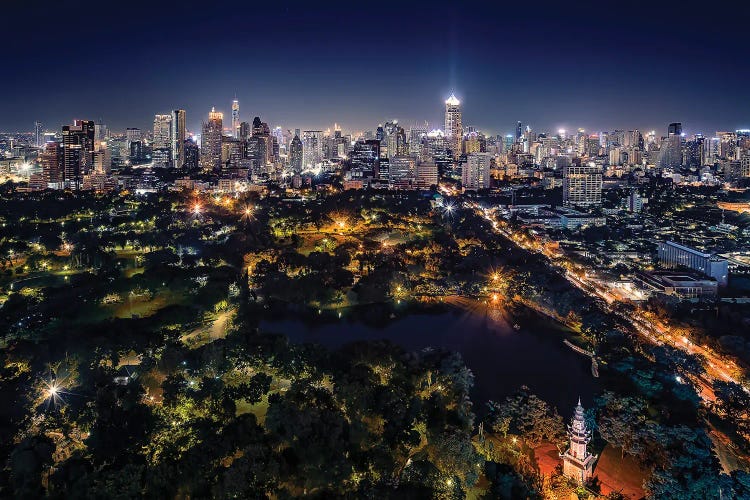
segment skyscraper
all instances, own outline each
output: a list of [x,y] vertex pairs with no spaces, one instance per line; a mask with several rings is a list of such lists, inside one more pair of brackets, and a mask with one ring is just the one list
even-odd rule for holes
[[523,133],[522,124],[520,120],[519,122],[518,120],[516,129],[515,138],[516,143],[521,142],[521,137],[522,139]]
[[39,120],[34,122],[35,134],[35,146],[40,147],[44,146],[44,137],[42,124]]
[[458,158],[461,153],[461,143],[463,134],[462,123],[462,119],[460,107],[460,102],[453,93],[445,102],[445,135],[454,158]]
[[295,134],[295,135],[290,144],[289,153],[289,164],[291,169],[296,173],[302,172],[303,158],[303,145],[299,135]]
[[681,136],[682,134],[682,124],[678,122],[673,122],[675,123],[670,123],[668,126],[668,136]]
[[82,176],[89,173],[93,165],[93,154],[95,138],[95,133],[94,122],[90,120],[75,120],[73,125],[67,125],[62,127],[63,145],[63,180],[67,186],[73,189],[78,189],[82,180]]
[[45,144],[44,149],[40,156],[43,176],[46,183],[51,183],[60,186],[63,181],[63,152],[61,144],[55,141],[50,141]]
[[422,139],[427,136],[428,131],[428,124],[426,121],[422,124],[416,123],[409,129],[409,136],[408,140],[409,148],[409,155],[414,157],[418,157],[420,152],[421,144]]
[[200,161],[201,167],[205,170],[221,169],[221,154],[222,150],[221,146],[223,123],[223,113],[217,112],[213,107],[209,114],[207,122],[203,122],[202,127],[201,142]]
[[171,154],[173,165],[179,168],[183,166],[185,162],[185,158],[184,145],[186,137],[186,110],[178,109],[172,111],[171,124]]
[[572,165],[564,168],[563,173],[563,204],[566,206],[583,206],[600,205],[602,196],[602,171],[600,167],[594,166],[580,166]]
[[171,124],[172,114],[157,114],[154,119],[153,126],[152,157],[153,165],[159,167],[169,167],[171,164],[171,149],[172,145],[171,132],[172,128]]
[[322,131],[316,130],[307,130],[303,132],[302,142],[303,144],[303,168],[305,169],[312,168],[321,163],[323,158],[322,143]]
[[232,136],[236,139],[240,139],[240,109],[239,102],[235,96],[235,98],[232,103]]

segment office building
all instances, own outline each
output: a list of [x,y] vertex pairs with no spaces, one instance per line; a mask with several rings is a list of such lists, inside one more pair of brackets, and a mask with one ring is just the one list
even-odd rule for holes
[[473,190],[488,189],[490,186],[490,171],[492,155],[487,153],[472,153],[467,156],[467,160],[462,169],[462,186],[464,190]]
[[323,159],[322,142],[323,133],[319,130],[307,130],[303,132],[302,142],[303,146],[303,169],[310,169],[315,167],[321,163]]
[[453,155],[454,159],[459,157],[461,153],[461,144],[463,135],[462,118],[460,107],[460,102],[453,93],[445,102],[445,128],[444,132],[450,149]]
[[563,204],[566,206],[585,206],[600,205],[602,198],[602,187],[603,181],[601,168],[597,166],[589,165],[582,166],[573,165],[563,168]]
[[174,166],[179,168],[183,166],[185,162],[184,144],[186,139],[186,111],[181,109],[172,110],[171,123],[171,128],[170,137],[172,142],[171,147],[171,153],[172,163]]
[[73,125],[69,125],[63,126],[62,131],[63,161],[63,180],[68,188],[75,189],[79,189],[83,176],[89,173],[93,167],[93,156],[95,137],[94,122],[90,120],[75,120]]
[[34,121],[34,142],[36,147],[44,147],[44,136],[42,124],[40,121]]
[[40,156],[40,160],[42,168],[42,173],[44,180],[48,185],[51,184],[58,188],[62,187],[64,164],[63,159],[64,155],[61,143],[56,141],[49,141],[44,145],[44,149]]
[[217,112],[213,107],[209,114],[207,122],[203,122],[202,127],[201,139],[200,162],[202,168],[207,171],[213,170],[217,170],[221,168],[221,156],[222,150],[221,146],[223,125],[223,113]]
[[171,138],[172,126],[171,122],[172,118],[172,114],[157,114],[154,118],[153,126],[152,147],[152,162],[155,167],[167,167],[171,166],[172,154],[172,140]]
[[415,161],[414,159],[408,156],[394,156],[389,159],[389,186],[393,189],[410,189],[414,175]]
[[423,190],[427,190],[434,186],[438,186],[438,167],[434,164],[427,164],[423,163],[416,166],[415,168],[416,172],[415,177],[415,188]]
[[684,267],[699,271],[706,275],[715,279],[720,286],[726,286],[728,283],[728,261],[725,259],[670,241],[659,243],[658,250],[658,259],[660,264],[666,268],[675,268]]
[[290,144],[289,151],[289,166],[293,172],[298,173],[302,171],[303,161],[303,145],[301,140],[298,134],[295,135]]
[[235,98],[232,103],[231,111],[232,115],[232,136],[236,139],[240,139],[240,110],[239,101]]

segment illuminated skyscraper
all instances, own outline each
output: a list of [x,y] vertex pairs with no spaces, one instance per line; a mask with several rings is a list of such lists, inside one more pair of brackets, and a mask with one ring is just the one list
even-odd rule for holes
[[302,172],[303,158],[303,145],[299,135],[295,134],[295,135],[290,144],[289,153],[289,164],[291,169],[296,173]]
[[521,142],[521,137],[522,139],[523,133],[522,125],[521,121],[518,121],[517,124],[515,137],[516,143]]
[[240,139],[240,110],[239,101],[235,98],[232,103],[232,134],[235,139]]
[[461,143],[463,135],[461,110],[460,109],[460,102],[453,93],[451,96],[445,102],[445,134],[449,147],[451,150],[454,158],[458,158],[461,153]]
[[45,143],[44,150],[40,156],[43,175],[45,182],[55,184],[58,188],[63,183],[63,151],[62,146],[59,142],[53,141]]
[[205,170],[221,169],[221,155],[222,151],[221,144],[222,140],[223,118],[223,113],[217,112],[214,107],[209,114],[208,121],[202,124],[200,160],[201,167]]
[[323,132],[318,130],[307,130],[303,132],[302,142],[303,144],[303,168],[306,169],[314,167],[322,162],[323,157],[322,144],[322,140]]
[[419,156],[422,139],[427,136],[428,131],[429,132],[428,124],[426,121],[422,124],[414,124],[409,130],[409,143],[409,155],[413,157],[417,157]]
[[152,157],[153,165],[160,167],[167,167],[171,165],[171,148],[172,144],[171,135],[171,122],[172,118],[171,114],[157,114],[154,119],[153,126]]
[[78,189],[83,175],[88,174],[93,166],[93,154],[95,138],[94,122],[90,120],[75,120],[72,126],[64,125],[62,129],[63,143],[63,180],[71,189]]
[[185,162],[185,158],[184,145],[186,137],[186,113],[184,109],[172,110],[171,123],[171,154],[173,165],[179,168],[183,166]]
[[34,122],[35,134],[35,146],[40,147],[44,146],[44,138],[42,124],[39,120]]

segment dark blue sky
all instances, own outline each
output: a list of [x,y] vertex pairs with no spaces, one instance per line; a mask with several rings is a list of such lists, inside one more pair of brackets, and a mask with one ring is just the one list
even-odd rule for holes
[[122,2],[38,1],[2,5],[3,71],[0,80],[0,130],[30,130],[36,118],[53,130],[75,118],[101,119],[113,129],[150,126],[154,114],[179,107],[188,110],[188,127],[195,130],[212,105],[227,113],[236,92],[244,121],[258,115],[273,127],[326,128],[337,122],[347,129],[363,130],[392,117],[405,124],[422,119],[441,127],[443,101],[453,89],[463,102],[465,123],[495,133],[511,132],[517,119],[539,130],[583,127],[589,130],[628,128],[663,131],[669,121],[682,121],[687,132],[750,128],[750,66],[747,37],[748,2],[713,2],[696,7],[681,2],[507,2],[503,1],[427,2],[216,1],[188,2],[127,0]]

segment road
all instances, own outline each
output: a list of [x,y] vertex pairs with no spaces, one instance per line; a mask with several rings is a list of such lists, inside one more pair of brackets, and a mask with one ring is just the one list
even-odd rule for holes
[[[691,355],[698,355],[704,359],[704,373],[699,376],[688,375],[698,388],[702,399],[709,402],[714,401],[715,397],[711,386],[714,381],[720,380],[740,383],[737,376],[741,371],[734,361],[726,358],[707,346],[695,344],[689,337],[689,332],[665,325],[650,313],[636,306],[630,306],[623,308],[615,306],[623,303],[594,280],[589,277],[585,269],[561,258],[547,246],[530,241],[527,236],[513,229],[510,224],[496,216],[493,210],[485,208],[474,202],[465,202],[465,206],[474,210],[491,224],[494,231],[527,251],[544,255],[552,267],[571,284],[593,298],[601,299],[605,310],[618,316],[647,342],[659,345],[665,344]],[[750,391],[746,385],[745,390]]]

